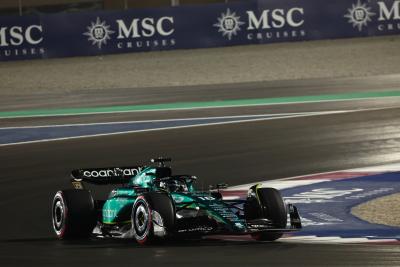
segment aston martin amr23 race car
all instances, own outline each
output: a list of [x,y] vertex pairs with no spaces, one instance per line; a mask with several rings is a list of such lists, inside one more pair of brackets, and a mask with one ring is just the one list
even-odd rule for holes
[[[227,187],[221,183],[208,191],[196,191],[194,185],[197,177],[189,175],[173,175],[170,167],[164,164],[171,159],[158,158],[152,160],[153,164],[149,166],[121,167],[72,170],[72,181],[73,189],[61,190],[55,194],[52,205],[52,224],[57,237],[61,239],[84,238],[93,236],[106,237],[135,238],[139,244],[148,244],[158,240],[174,237],[201,237],[205,235],[228,234],[235,235],[250,234],[254,239],[262,241],[272,241],[281,237],[284,233],[301,229],[301,222],[299,214],[295,206],[285,204],[278,190],[271,188],[262,188],[258,185],[254,185],[249,189],[247,199],[235,200],[224,200],[221,190]],[[120,185],[111,191],[106,200],[94,200],[90,190],[85,189],[85,182],[97,185]]]

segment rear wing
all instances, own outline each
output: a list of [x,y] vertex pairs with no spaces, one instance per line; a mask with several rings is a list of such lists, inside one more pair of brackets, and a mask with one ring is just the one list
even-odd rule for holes
[[71,181],[73,185],[76,189],[82,189],[83,187],[81,181],[93,184],[100,185],[125,184],[129,182],[131,178],[137,175],[143,168],[143,166],[134,166],[132,167],[115,167],[87,169],[81,169],[73,170],[71,173],[72,178]]

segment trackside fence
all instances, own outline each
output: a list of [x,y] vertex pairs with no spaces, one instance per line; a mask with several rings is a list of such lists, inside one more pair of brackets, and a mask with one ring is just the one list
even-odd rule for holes
[[150,9],[135,9],[131,10],[49,14],[30,16],[14,16],[0,17],[0,61],[27,59],[101,55],[107,54],[178,49],[203,48],[253,44],[359,37],[400,34],[400,0],[273,0],[263,1],[259,0],[220,4],[212,4],[201,6],[184,6]]

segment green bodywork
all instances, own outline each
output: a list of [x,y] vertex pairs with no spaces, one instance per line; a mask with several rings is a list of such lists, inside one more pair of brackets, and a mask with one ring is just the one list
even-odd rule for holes
[[[138,195],[143,194],[143,188],[153,191],[165,190],[156,186],[154,182],[156,175],[157,167],[146,167],[141,169],[136,175],[131,178],[127,186],[115,189],[111,192],[102,209],[102,222],[105,224],[126,224],[131,222],[131,213],[132,207]],[[196,192],[193,185],[193,180],[186,180],[187,192],[169,192],[175,204],[176,210],[185,209],[201,210],[206,212],[208,216],[212,217],[216,221],[220,223],[225,224],[228,230],[239,232],[245,231],[245,221],[234,212],[231,206],[220,200],[213,197],[207,192]]]

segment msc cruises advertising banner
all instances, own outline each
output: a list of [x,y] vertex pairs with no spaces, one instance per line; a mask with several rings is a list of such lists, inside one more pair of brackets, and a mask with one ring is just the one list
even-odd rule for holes
[[109,11],[51,14],[45,14],[33,16],[16,16],[0,17],[0,60],[4,61],[9,60],[81,56],[160,50],[202,48],[250,44],[258,44],[340,38],[400,34],[400,0],[329,0],[325,1],[315,0],[260,0],[221,4],[187,6],[151,9],[135,9],[123,11]]

